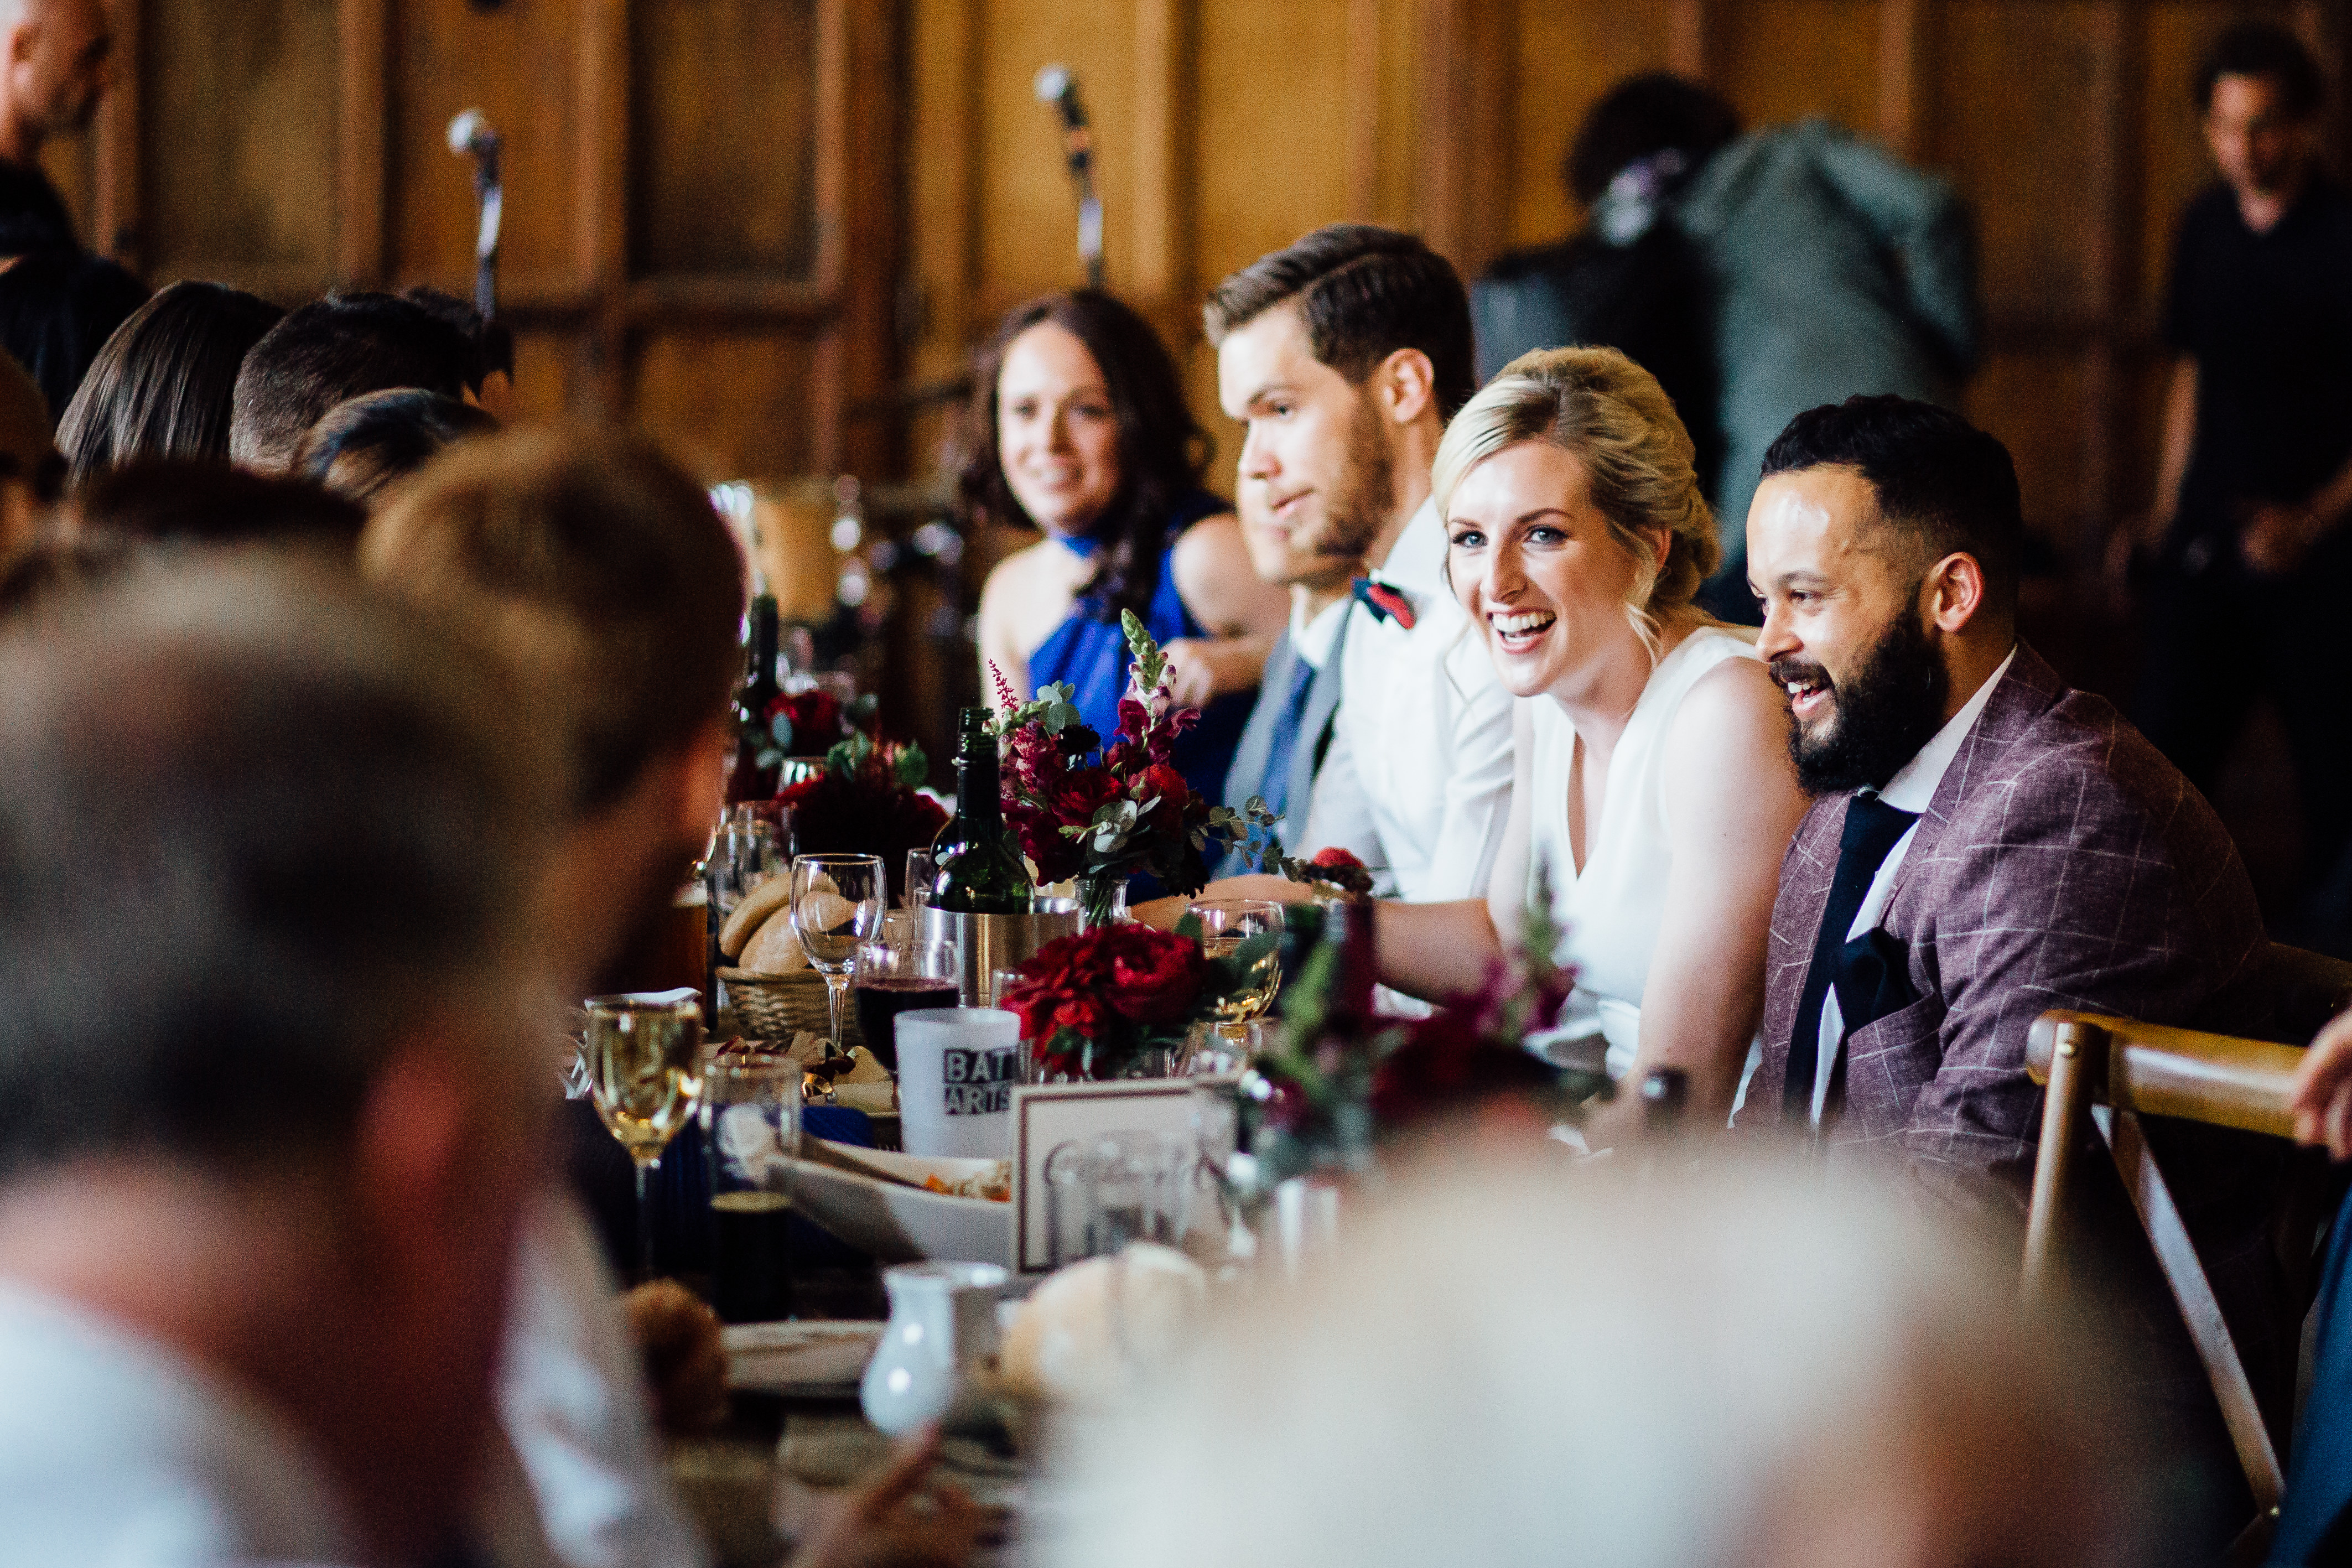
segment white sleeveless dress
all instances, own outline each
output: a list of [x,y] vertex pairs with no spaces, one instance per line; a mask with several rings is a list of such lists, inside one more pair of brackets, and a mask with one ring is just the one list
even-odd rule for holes
[[1623,1078],[1636,1058],[1640,1006],[1663,915],[1672,859],[1664,795],[1666,738],[1682,700],[1703,676],[1729,658],[1758,658],[1752,630],[1706,626],[1689,634],[1654,668],[1611,759],[1601,820],[1588,826],[1589,860],[1579,874],[1568,829],[1570,793],[1576,735],[1566,710],[1549,696],[1524,700],[1533,707],[1529,894],[1533,898],[1538,868],[1549,878],[1554,915],[1567,930],[1560,956],[1575,967],[1578,986],[1562,1021],[1572,1033],[1589,1033],[1595,1019],[1607,1043],[1607,1068],[1612,1078]]

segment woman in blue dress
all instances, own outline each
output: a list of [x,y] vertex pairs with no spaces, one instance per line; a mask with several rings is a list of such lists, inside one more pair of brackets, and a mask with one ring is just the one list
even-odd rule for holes
[[1039,528],[1045,537],[999,563],[983,586],[978,629],[984,689],[995,693],[990,665],[1024,699],[1047,683],[1069,683],[1087,723],[1108,739],[1132,661],[1118,623],[1121,610],[1135,610],[1169,655],[1176,700],[1202,710],[1202,720],[1178,742],[1175,763],[1196,792],[1217,801],[1268,651],[1288,618],[1286,592],[1256,577],[1233,511],[1200,485],[1209,442],[1188,411],[1174,362],[1149,323],[1105,291],[1086,289],[1044,297],[1012,311],[981,356],[975,380],[975,449],[961,478],[961,494],[974,519]]

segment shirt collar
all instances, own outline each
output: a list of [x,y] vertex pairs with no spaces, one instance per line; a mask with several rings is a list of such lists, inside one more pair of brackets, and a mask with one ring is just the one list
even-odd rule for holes
[[1932,801],[1946,772],[1985,709],[1992,692],[2014,662],[2015,647],[1947,723],[1878,793],[1886,805],[1916,815],[1924,812]]
[[1303,662],[1318,670],[1324,668],[1339,635],[1342,620],[1353,602],[1351,597],[1343,595],[1309,617],[1303,613],[1303,606],[1294,604],[1289,633],[1294,651]]
[[1443,572],[1447,544],[1444,528],[1440,521],[1433,494],[1416,510],[1391,549],[1388,557],[1370,574],[1376,579],[1403,591],[1416,599],[1445,594]]

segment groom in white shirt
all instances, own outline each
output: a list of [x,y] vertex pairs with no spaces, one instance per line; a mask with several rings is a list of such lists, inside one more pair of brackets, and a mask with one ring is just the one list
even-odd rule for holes
[[1341,647],[1341,694],[1330,746],[1309,803],[1291,800],[1281,837],[1296,856],[1340,846],[1382,873],[1386,891],[1412,901],[1484,897],[1509,812],[1513,770],[1512,700],[1443,577],[1446,536],[1431,498],[1430,467],[1446,421],[1475,388],[1467,292],[1451,265],[1415,237],[1367,225],[1333,225],[1228,277],[1203,307],[1208,339],[1218,350],[1221,405],[1248,429],[1238,463],[1238,504],[1371,565],[1357,584]]

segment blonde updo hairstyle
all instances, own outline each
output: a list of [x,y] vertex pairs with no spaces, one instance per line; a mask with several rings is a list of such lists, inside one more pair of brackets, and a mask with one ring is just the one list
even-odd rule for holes
[[[1612,536],[1639,564],[1626,608],[1633,630],[1655,658],[1663,618],[1688,605],[1721,558],[1712,511],[1697,487],[1692,440],[1655,377],[1616,350],[1600,347],[1570,347],[1531,352],[1511,362],[1453,417],[1439,446],[1433,467],[1433,490],[1441,517],[1448,513],[1453,492],[1470,469],[1505,448],[1543,439],[1575,456],[1586,469],[1591,500],[1609,524]],[[1662,559],[1650,531],[1665,529],[1668,544]]]

